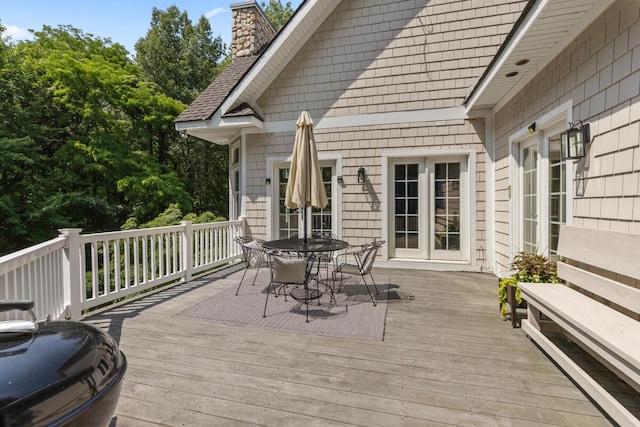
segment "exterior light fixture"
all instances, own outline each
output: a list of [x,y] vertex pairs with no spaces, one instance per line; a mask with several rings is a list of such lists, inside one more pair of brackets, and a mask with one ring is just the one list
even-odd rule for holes
[[337,176],[337,181],[339,184],[343,184],[344,183],[343,178],[342,176]]
[[357,172],[357,182],[360,183],[365,183],[366,181],[366,171],[364,167],[360,167]]
[[561,134],[561,143],[562,159],[579,159],[585,157],[586,145],[590,140],[590,123],[583,124],[581,120],[579,127],[574,124],[570,124],[571,128]]
[[268,185],[272,184],[271,183],[271,179],[270,178],[266,178],[265,180],[265,184]]
[[534,121],[532,124],[528,126],[528,130],[530,134],[531,134],[535,133],[536,129],[536,124]]

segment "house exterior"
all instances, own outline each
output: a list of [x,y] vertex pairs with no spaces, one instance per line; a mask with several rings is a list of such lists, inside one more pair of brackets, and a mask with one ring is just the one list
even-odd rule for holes
[[[304,0],[288,24],[272,39],[262,35],[269,23],[255,1],[234,4],[234,63],[175,120],[179,131],[230,147],[230,219],[245,217],[248,234],[268,240],[302,233],[301,213],[284,208],[284,192],[295,132],[295,121],[304,109],[314,118],[314,132],[330,204],[324,209],[310,209],[307,230],[328,231],[355,245],[379,238],[387,242],[378,260],[391,267],[506,272],[514,254],[525,249],[553,255],[560,223],[640,233],[640,91],[640,1],[587,0],[522,1],[518,0],[376,0]],[[574,123],[589,123],[591,136],[586,158],[563,161],[559,150],[561,134]]]

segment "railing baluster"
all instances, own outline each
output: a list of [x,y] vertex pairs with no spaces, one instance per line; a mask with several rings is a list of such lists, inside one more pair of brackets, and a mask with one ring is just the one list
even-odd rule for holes
[[124,272],[125,277],[124,284],[125,289],[128,289],[131,285],[131,273],[130,252],[131,248],[129,242],[130,244],[130,238],[126,237],[123,242],[124,246],[123,245],[124,255],[124,264],[123,266],[125,271]]
[[98,294],[98,289],[99,285],[98,278],[98,260],[97,262],[98,255],[97,242],[92,242],[91,247],[91,258],[92,276],[91,280],[92,286],[92,292],[91,294],[93,299],[97,298]]
[[120,260],[120,239],[113,239],[113,254],[114,276],[114,288],[115,292],[119,292],[121,289],[121,283]]
[[132,285],[135,287],[139,284],[139,237],[135,237],[133,240],[134,246],[133,244],[134,256],[134,281]]
[[103,253],[103,283],[104,288],[103,295],[109,295],[110,293],[111,278],[110,269],[110,255],[109,240],[102,241]]

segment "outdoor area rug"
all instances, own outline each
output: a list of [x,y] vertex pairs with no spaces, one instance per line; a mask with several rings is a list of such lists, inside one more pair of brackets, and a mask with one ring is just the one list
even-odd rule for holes
[[[309,303],[309,322],[305,323],[306,315],[306,306],[287,296],[287,302],[281,293],[277,298],[270,294],[267,309],[267,318],[263,317],[267,286],[263,282],[252,287],[250,281],[241,286],[239,296],[235,295],[237,284],[215,295],[176,315],[181,318],[294,332],[339,337],[344,337],[375,340],[383,340],[387,307],[387,296],[388,284],[378,284],[379,295],[376,296],[372,285],[370,287],[379,303],[374,307],[361,279],[345,276],[341,292],[335,294],[336,303],[330,301],[330,292],[325,292],[320,300],[320,306],[317,299]],[[325,290],[321,284],[320,291]]]

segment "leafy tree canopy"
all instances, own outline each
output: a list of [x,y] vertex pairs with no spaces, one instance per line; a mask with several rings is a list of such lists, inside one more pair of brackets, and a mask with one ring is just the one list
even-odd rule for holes
[[134,216],[141,222],[150,220],[172,203],[178,202],[187,209],[191,209],[191,199],[177,175],[143,149],[151,145],[156,147],[174,133],[173,120],[185,105],[163,94],[158,85],[144,81],[139,67],[130,60],[124,47],[67,26],[55,28],[45,26],[42,30],[34,33],[34,40],[8,44],[3,48],[0,72],[0,186],[0,210],[3,225],[0,229],[0,253],[6,253],[55,236],[58,228],[80,227],[89,232],[118,229],[127,217]]
[[202,15],[197,24],[193,25],[186,12],[172,5],[166,11],[153,7],[150,28],[145,37],[140,38],[135,45],[136,53],[136,61],[140,66],[145,78],[159,85],[165,94],[186,104],[190,103],[200,92],[206,88],[219,72],[218,68],[219,62],[224,53],[226,48],[219,35],[214,39],[209,21]]
[[291,17],[293,15],[294,11],[291,6],[291,2],[287,1],[285,5],[283,6],[280,0],[269,0],[269,3],[265,5],[264,1],[260,4],[270,22],[274,25],[276,31],[279,31],[288,21]]

